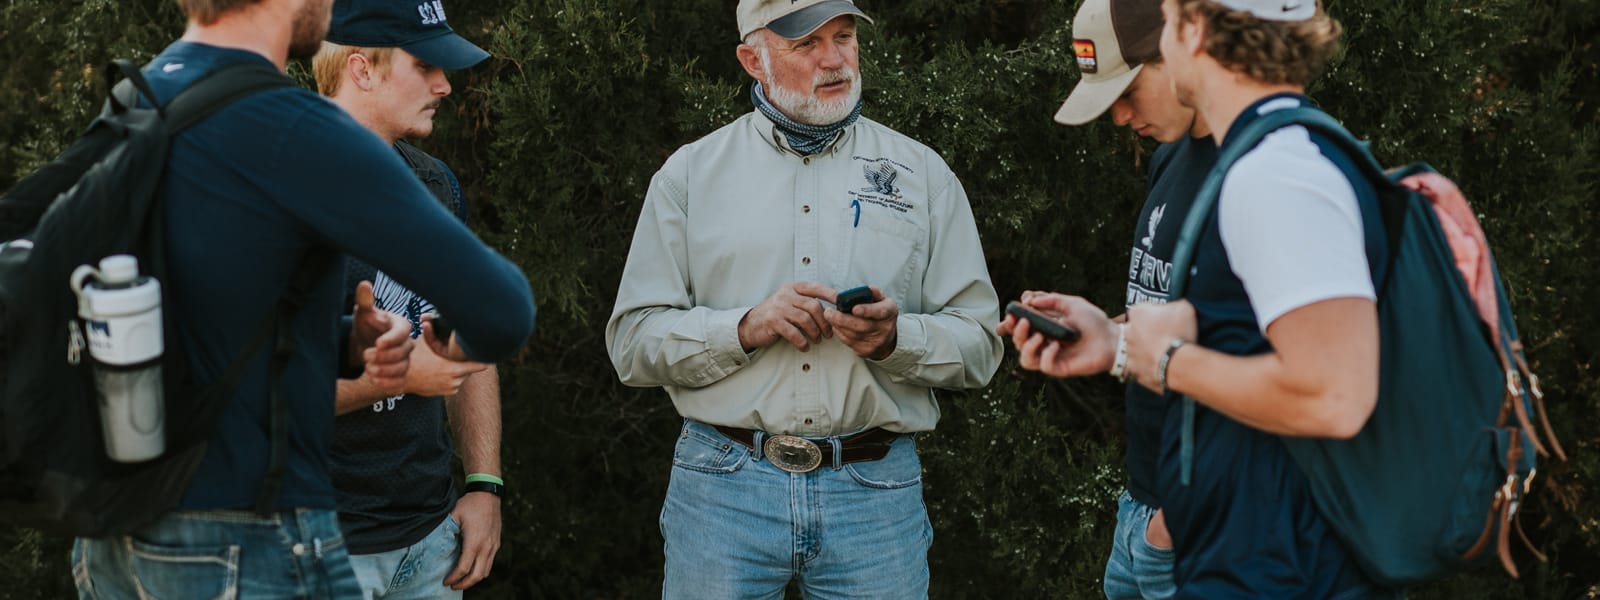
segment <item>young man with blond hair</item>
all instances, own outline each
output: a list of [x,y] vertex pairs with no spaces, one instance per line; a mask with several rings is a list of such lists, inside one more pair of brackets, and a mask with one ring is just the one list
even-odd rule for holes
[[[221,379],[278,303],[305,255],[343,253],[369,262],[432,299],[454,318],[456,335],[448,340],[424,337],[435,353],[456,360],[494,361],[515,352],[531,332],[534,314],[528,284],[517,267],[494,253],[448,215],[387,145],[340,109],[306,89],[284,87],[238,100],[173,138],[160,189],[168,280],[162,282],[194,383],[202,386]],[[412,344],[405,318],[374,308],[370,284],[359,290],[347,348],[340,343],[340,315],[347,310],[342,269],[335,266],[317,277],[293,316],[276,321],[277,338],[293,345],[277,369],[271,352],[258,353],[246,363],[231,397],[223,399],[217,425],[177,508],[127,535],[78,539],[73,550],[75,583],[84,598],[354,598],[359,594],[337,519],[335,495],[327,470],[337,377],[363,375],[379,389],[398,391],[404,385]],[[282,70],[289,59],[310,57],[319,47],[331,19],[329,0],[184,0],[188,30],[144,68],[144,76],[162,103],[199,79],[231,65],[250,62]]]
[[[339,381],[330,469],[338,499],[340,522],[364,599],[455,598],[488,575],[499,547],[501,528],[500,403],[497,373],[492,364],[442,359],[423,343],[413,349],[403,393],[389,393],[364,378]],[[312,62],[319,90],[393,148],[438,202],[462,222],[466,219],[466,203],[456,176],[444,163],[406,142],[430,136],[436,111],[453,89],[444,71],[470,68],[490,55],[452,31],[440,2],[417,0],[336,0],[327,39]],[[362,280],[374,283],[377,306],[406,317],[416,338],[433,304],[364,262],[351,257],[347,264],[347,287],[354,289]],[[456,487],[452,473],[452,433],[468,476],[463,488]]]

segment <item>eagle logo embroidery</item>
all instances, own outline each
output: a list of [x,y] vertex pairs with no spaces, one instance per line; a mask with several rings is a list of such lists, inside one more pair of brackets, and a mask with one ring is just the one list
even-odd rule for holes
[[1141,240],[1141,244],[1148,250],[1153,245],[1153,238],[1161,221],[1164,214],[1165,203],[1155,209],[1152,213],[1148,225],[1148,234]]
[[893,185],[898,177],[898,172],[888,161],[879,161],[873,164],[867,164],[863,166],[865,178],[871,187],[865,188],[861,191],[873,192],[892,196],[898,194],[898,189]]

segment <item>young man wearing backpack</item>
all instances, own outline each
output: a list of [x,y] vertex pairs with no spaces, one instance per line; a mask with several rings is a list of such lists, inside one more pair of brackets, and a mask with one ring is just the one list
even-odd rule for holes
[[[1216,209],[1203,224],[1183,301],[1132,306],[1121,330],[1080,298],[1057,308],[1085,332],[1086,343],[1041,352],[1041,360],[1119,364],[1124,375],[1159,393],[1179,392],[1199,402],[1187,424],[1181,402],[1170,402],[1163,427],[1158,491],[1177,554],[1175,574],[1179,597],[1366,598],[1391,594],[1368,580],[1317,508],[1306,475],[1292,459],[1279,436],[1348,438],[1357,434],[1376,405],[1379,369],[1378,324],[1371,264],[1381,264],[1387,252],[1374,189],[1352,157],[1323,136],[1294,125],[1272,133],[1228,170]],[[1220,132],[1222,153],[1242,126],[1273,111],[1310,105],[1302,89],[1334,53],[1341,28],[1312,0],[1164,0],[1161,46],[1177,96]],[[1184,430],[1193,428],[1192,480],[1184,482]]]
[[[167,299],[193,378],[202,384],[220,379],[282,296],[304,254],[339,251],[373,265],[436,303],[454,322],[456,335],[444,341],[424,335],[435,353],[454,360],[493,361],[507,356],[523,344],[533,325],[532,297],[519,269],[486,247],[439,205],[391,148],[337,107],[305,89],[281,88],[240,99],[173,138],[162,181],[160,224],[164,226]],[[401,388],[409,349],[409,323],[372,308],[371,286],[362,286],[348,347],[341,347],[339,319],[345,298],[342,267],[322,271],[291,317],[275,325],[280,343],[294,346],[288,355],[256,354],[247,363],[177,508],[126,535],[78,539],[73,554],[75,581],[84,597],[358,597],[335,511],[335,496],[327,471],[336,375],[354,376],[363,366],[386,390]],[[308,57],[318,49],[331,15],[329,0],[181,0],[189,21],[185,35],[147,65],[143,74],[162,103],[201,77],[230,65],[252,62],[281,70],[290,57]],[[381,332],[387,342],[369,349]]]
[[[1204,119],[1176,100],[1158,46],[1162,23],[1159,0],[1086,0],[1073,20],[1073,49],[1083,77],[1054,118],[1067,125],[1085,124],[1109,109],[1114,122],[1162,143],[1151,160],[1146,199],[1133,237],[1128,272],[1126,307],[1143,302],[1165,302],[1170,279],[1166,277],[1180,228],[1193,197],[1216,159],[1216,146]],[[1157,462],[1162,424],[1169,398],[1132,383],[1125,388],[1128,486],[1118,499],[1117,525],[1103,583],[1107,599],[1170,598],[1174,593],[1172,544],[1164,526],[1157,493]],[[1009,314],[998,327],[1001,335],[1010,335],[1019,351],[1019,365],[1057,377],[1087,376],[1106,372],[1106,366],[1077,370],[1063,363],[1040,361],[1049,340]],[[1020,301],[1043,310],[1071,301],[1070,296],[1049,292],[1026,291]]]
[[[404,394],[389,394],[365,378],[339,381],[331,471],[340,509],[339,518],[364,598],[455,598],[488,575],[499,546],[501,528],[500,405],[497,372],[492,364],[441,359],[424,344],[414,344]],[[319,91],[391,145],[440,203],[465,222],[466,206],[458,180],[444,163],[403,141],[430,136],[436,109],[452,89],[444,71],[472,67],[490,55],[453,32],[440,5],[433,4],[435,18],[420,18],[416,3],[387,0],[335,0],[330,32],[312,63]],[[362,280],[374,281],[378,307],[399,313],[412,324],[412,337],[420,336],[423,316],[432,311],[432,304],[366,264],[350,258],[346,282],[352,290]],[[459,445],[468,480],[458,501],[452,474],[452,434]]]

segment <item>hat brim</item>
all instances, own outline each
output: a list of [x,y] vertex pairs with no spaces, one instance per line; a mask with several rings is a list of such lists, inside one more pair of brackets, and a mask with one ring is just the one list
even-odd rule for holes
[[1069,125],[1081,125],[1096,119],[1108,109],[1122,94],[1137,76],[1144,65],[1132,67],[1128,72],[1105,79],[1090,80],[1086,79],[1080,81],[1056,113],[1053,119],[1059,123]]
[[843,15],[854,15],[872,23],[872,19],[863,13],[849,0],[829,0],[799,10],[770,22],[766,28],[781,37],[792,40],[804,38],[834,18]]
[[490,57],[489,53],[452,31],[447,31],[440,35],[405,44],[400,47],[428,64],[448,70],[466,69],[480,63]]

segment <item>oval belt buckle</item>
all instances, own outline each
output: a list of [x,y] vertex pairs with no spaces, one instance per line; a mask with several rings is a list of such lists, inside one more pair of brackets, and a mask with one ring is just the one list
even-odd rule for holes
[[805,473],[816,469],[822,462],[822,452],[816,443],[806,439],[789,435],[773,435],[767,437],[763,444],[763,450],[766,457],[779,469],[792,473]]

